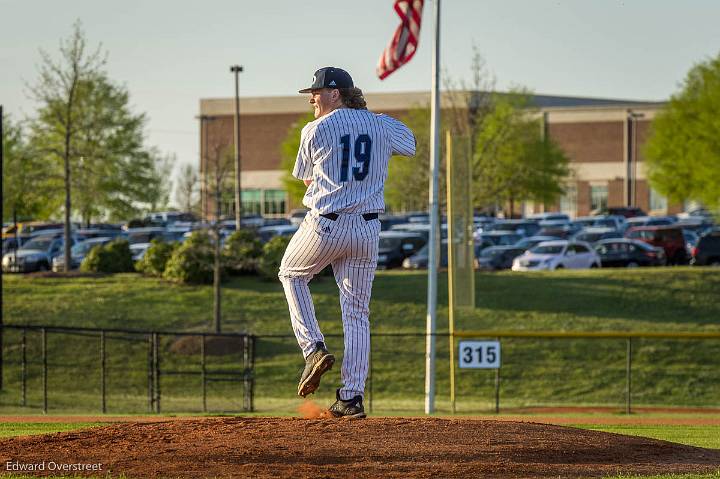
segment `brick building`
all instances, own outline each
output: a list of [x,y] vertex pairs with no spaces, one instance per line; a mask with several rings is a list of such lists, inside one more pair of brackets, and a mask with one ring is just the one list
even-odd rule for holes
[[[574,216],[588,215],[592,210],[606,206],[621,206],[634,205],[654,214],[670,214],[682,211],[679,205],[668,205],[664,198],[652,191],[646,180],[642,149],[648,135],[650,123],[663,104],[617,100],[536,95],[532,99],[543,118],[544,132],[558,143],[570,159],[572,175],[567,186],[567,193],[557,205],[535,205],[528,203],[520,205],[524,213],[552,210],[562,210]],[[280,146],[287,134],[288,129],[310,110],[307,94],[287,97],[240,98],[240,114],[241,178],[243,211],[272,216],[281,216],[297,205],[290,205],[282,183],[281,156]],[[232,156],[234,145],[234,98],[200,99],[200,163],[203,216],[212,217],[215,208],[212,196],[207,194],[212,183],[207,167],[223,151]],[[429,105],[429,93],[416,92],[412,93],[396,93],[366,94],[369,109],[401,118],[412,105]],[[231,185],[223,196],[221,210],[223,216],[233,217],[233,195]],[[443,97],[441,105],[448,105],[448,99]],[[229,180],[234,177],[231,170]]]

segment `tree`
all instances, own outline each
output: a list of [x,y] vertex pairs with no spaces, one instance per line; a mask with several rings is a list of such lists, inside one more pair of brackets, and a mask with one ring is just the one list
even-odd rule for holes
[[[104,70],[105,56],[100,46],[92,53],[88,53],[87,44],[80,23],[75,22],[71,36],[60,42],[60,56],[56,61],[46,52],[40,51],[42,60],[37,83],[30,89],[40,106],[31,128],[31,142],[43,161],[48,164],[47,191],[52,204],[57,202],[55,198],[64,196],[65,234],[70,235],[70,216],[75,211],[86,223],[101,216],[113,219],[125,219],[144,210],[165,206],[169,196],[168,178],[172,159],[144,145],[145,115],[132,112],[129,105],[129,93],[125,87],[111,82]],[[70,241],[65,241],[66,265],[68,260]]]
[[190,164],[185,164],[180,170],[178,176],[178,180],[176,192],[176,202],[183,211],[188,212],[198,212],[199,208],[197,189],[199,182],[198,172],[194,166]]
[[290,200],[295,204],[301,204],[304,195],[307,189],[303,182],[292,176],[292,172],[295,164],[300,144],[300,138],[301,132],[305,125],[311,121],[315,120],[313,112],[308,112],[291,125],[281,146],[281,168],[284,172],[282,181],[288,193]]
[[48,175],[47,164],[39,160],[38,156],[33,153],[27,141],[22,125],[11,121],[9,115],[3,114],[3,165],[2,170],[3,192],[3,221],[9,221],[16,217],[22,220],[33,219],[41,219],[47,217],[53,208],[44,195],[46,179]]
[[167,179],[170,175],[174,158],[143,145],[143,132],[146,121],[145,114],[134,114],[129,107],[129,94],[126,88],[111,83],[105,75],[97,74],[80,83],[78,91],[78,109],[81,114],[75,139],[75,156],[70,159],[73,171],[72,192],[75,205],[74,209],[86,223],[101,216],[116,219],[124,219],[130,216],[135,216],[145,209],[155,210],[163,208],[168,204],[170,183]]
[[508,206],[508,216],[512,215],[516,201],[532,200],[547,203],[555,201],[563,192],[562,186],[569,173],[567,157],[551,139],[541,137],[541,122],[534,117],[530,104],[530,95],[524,91],[516,91],[503,95],[496,95],[493,101],[493,109],[483,118],[482,125],[476,135],[473,157],[473,193],[475,206],[498,204]]
[[94,76],[99,74],[105,62],[99,46],[94,53],[87,53],[85,40],[80,23],[78,20],[74,25],[73,32],[69,38],[60,42],[61,61],[54,61],[48,53],[40,50],[42,60],[38,84],[30,89],[36,100],[42,104],[44,108],[34,129],[36,134],[41,133],[48,141],[42,145],[55,161],[62,165],[60,169],[64,185],[64,212],[65,220],[64,265],[71,264],[70,218],[71,214],[71,158],[77,157],[75,140],[82,117],[78,105],[80,98],[79,91],[83,82],[87,82]]
[[[455,137],[469,138],[472,155],[473,181],[473,204],[475,208],[492,209],[497,205],[507,205],[511,212],[518,201],[531,200],[547,203],[555,201],[563,192],[562,186],[568,174],[568,159],[552,140],[541,136],[541,124],[533,114],[528,93],[522,91],[488,95],[473,92],[455,91],[448,95],[455,98],[444,114],[442,131],[449,129]],[[386,203],[394,210],[423,210],[427,208],[428,196],[430,145],[430,108],[415,107],[402,119],[415,134],[417,143],[416,156],[412,158],[395,157],[391,159],[386,187]],[[445,203],[445,160],[440,161],[440,205]],[[444,135],[441,135],[441,158],[444,158]]]
[[[388,176],[385,186],[385,200],[389,209],[396,211],[427,211],[429,199],[428,195],[430,154],[430,107],[413,106],[402,120],[413,132],[416,139],[416,155],[412,158],[401,156],[392,156],[388,166]],[[444,187],[441,183],[439,196],[442,202]],[[445,179],[441,175],[441,180]]]
[[720,210],[720,53],[717,56],[694,66],[686,76],[681,91],[673,95],[665,108],[654,119],[650,138],[645,147],[646,162],[650,184],[659,192],[675,202],[695,199],[711,209]]
[[[532,120],[532,112],[529,107],[529,95],[521,90],[502,95],[492,93],[495,82],[477,48],[473,47],[471,84],[456,82],[447,76],[443,78],[446,90],[441,120],[440,149],[440,188],[439,201],[442,208],[445,202],[445,131],[449,131],[456,140],[455,155],[462,155],[460,148],[466,144],[473,159],[473,204],[476,208],[490,209],[508,202],[511,211],[516,201],[531,199],[548,202],[553,200],[562,193],[561,185],[567,173],[567,160],[552,141],[542,139],[539,121]],[[428,107],[415,107],[402,119],[414,132],[417,142],[415,158],[393,157],[386,186],[386,202],[393,209],[406,210],[413,209],[426,210],[428,202],[430,147],[430,111]]]
[[214,309],[213,315],[214,321],[214,329],[216,333],[221,333],[221,282],[222,278],[221,251],[221,223],[222,201],[229,191],[234,191],[232,180],[235,178],[230,175],[234,172],[234,152],[230,145],[216,143],[209,147],[208,177],[211,179],[208,186],[208,196],[212,195],[215,203],[215,220],[213,224],[213,238],[214,254],[213,277]]

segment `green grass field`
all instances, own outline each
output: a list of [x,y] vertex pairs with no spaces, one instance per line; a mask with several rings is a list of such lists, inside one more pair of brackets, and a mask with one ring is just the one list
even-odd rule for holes
[[[635,270],[570,271],[532,274],[510,273],[476,274],[476,308],[457,317],[458,330],[649,331],[720,331],[720,271],[702,268],[643,268]],[[3,275],[3,316],[6,324],[23,324],[169,330],[205,332],[212,328],[212,288],[208,286],[181,286],[133,274],[88,278],[49,278]],[[623,407],[625,395],[625,340],[504,339],[500,394],[502,407],[566,405]],[[388,414],[423,411],[426,292],[426,273],[389,271],[377,274],[371,306],[372,371],[367,400],[375,413]],[[223,287],[223,330],[258,334],[255,407],[260,413],[293,414],[299,403],[294,394],[302,360],[290,328],[286,303],[279,283],[245,277],[232,279]],[[636,340],[633,361],[633,403],[639,405],[720,407],[720,341],[660,340]],[[49,334],[48,340],[49,368],[49,403],[51,412],[97,412],[99,408],[98,338]],[[147,343],[108,340],[108,412],[147,412]],[[0,413],[36,413],[41,404],[40,347],[39,334],[28,334],[27,407],[20,407],[19,366],[19,331],[5,331],[6,386],[0,394]],[[494,405],[494,372],[461,369],[457,374],[457,412],[469,414],[491,410]],[[336,286],[331,278],[318,278],[311,284],[316,311],[331,351],[342,354],[341,322]],[[201,411],[199,375],[169,375],[162,377],[163,411]],[[242,386],[232,383],[209,383],[208,408],[214,412],[240,409]],[[449,412],[448,337],[437,337],[437,406],[440,413]],[[199,372],[199,356],[172,353],[175,337],[165,337],[162,343],[163,369]],[[323,380],[323,386],[314,398],[319,404],[332,402],[340,368],[336,366]],[[447,276],[441,275],[439,287],[438,333],[447,333]],[[235,368],[241,356],[237,354],[208,357],[208,368]],[[381,336],[399,332],[409,334],[403,337]]]

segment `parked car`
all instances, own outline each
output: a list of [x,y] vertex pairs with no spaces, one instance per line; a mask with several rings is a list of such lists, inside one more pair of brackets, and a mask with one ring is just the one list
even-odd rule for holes
[[514,232],[519,234],[522,236],[533,236],[539,231],[540,227],[536,221],[520,220],[499,220],[489,226],[488,231],[497,231]]
[[[417,233],[423,235],[426,240],[429,240],[430,225],[426,223],[404,223],[402,224],[396,224],[391,227],[390,231],[403,231]],[[443,240],[447,238],[447,224],[440,224],[440,235]]]
[[696,246],[699,239],[699,235],[692,230],[688,229],[682,228],[683,237],[685,241],[686,247],[686,251],[688,255],[688,259],[692,253],[692,249]]
[[398,231],[381,231],[379,237],[379,252],[377,265],[378,269],[388,269],[402,266],[403,261],[407,258],[418,252],[428,242],[421,234]]
[[600,240],[615,238],[622,238],[623,234],[619,231],[613,228],[599,227],[589,227],[582,230],[573,236],[574,240],[587,242],[590,243],[594,243]]
[[701,220],[707,222],[713,222],[713,213],[709,210],[703,207],[699,207],[677,214],[678,218],[683,219],[690,219]]
[[167,240],[166,229],[161,227],[147,227],[143,228],[138,228],[128,229],[126,234],[128,241],[131,246],[134,244],[149,243],[154,239],[158,238],[163,240]]
[[512,246],[519,242],[523,237],[522,235],[514,232],[502,231],[490,231],[490,232],[473,235],[477,247],[479,247],[478,252],[488,247],[495,246]]
[[646,216],[645,211],[640,208],[636,207],[610,207],[603,210],[599,210],[592,213],[599,216],[602,215],[617,215],[622,216],[626,218],[630,218],[640,216]]
[[[63,252],[64,240],[62,236],[37,236],[28,241],[24,244],[16,251],[4,255],[2,261],[2,268],[3,272],[17,272],[24,273],[36,271],[46,271],[50,269],[54,257]],[[71,244],[77,242],[75,238],[71,236]]]
[[80,229],[76,231],[77,236],[86,239],[101,237],[116,237],[124,235],[124,233],[120,227],[114,228],[101,228],[94,227],[88,228]]
[[406,215],[408,223],[417,223],[428,224],[430,221],[430,214],[426,212],[411,212]]
[[264,243],[268,242],[271,239],[276,236],[291,236],[299,229],[299,225],[291,225],[266,226],[258,228],[257,232],[261,242]]
[[[408,269],[426,269],[428,265],[429,244],[426,244],[415,254],[405,259],[402,264],[403,268]],[[440,259],[439,266],[445,269],[448,265],[448,251],[447,240],[443,240],[440,249]]]
[[[71,270],[79,268],[82,261],[92,248],[96,246],[105,244],[113,240],[113,237],[96,237],[77,242],[71,249]],[[59,254],[52,259],[52,271],[58,272],[65,271],[64,264],[64,254]]]
[[381,225],[381,231],[387,231],[391,229],[395,225],[408,223],[408,218],[404,215],[398,215],[380,214],[379,218]]
[[532,249],[527,251],[522,255],[515,258],[511,270],[516,271],[553,270],[565,268],[572,269],[595,268],[600,267],[601,259],[588,243],[575,241],[559,240],[540,243]]
[[489,231],[491,226],[491,225],[495,223],[495,218],[483,216],[475,216],[473,219],[473,226],[475,231],[478,232]]
[[291,224],[299,226],[303,221],[309,209],[302,208],[300,209],[294,209],[289,212],[288,219],[290,220]]
[[534,221],[558,221],[569,222],[571,218],[567,214],[559,212],[547,212],[543,213],[538,213],[527,216],[526,219]]
[[[23,235],[38,234],[43,231],[52,230],[60,230],[64,228],[64,223],[52,223],[36,221],[29,222],[21,222],[17,223],[17,227],[14,225],[10,225],[3,229],[2,235],[3,239],[14,235],[17,230],[18,235]],[[76,227],[77,225],[73,223],[72,227]]]
[[644,216],[640,217],[636,217],[632,218],[626,220],[627,227],[650,226],[661,226],[672,225],[677,222],[674,218],[668,217],[659,217]]
[[548,236],[539,235],[523,238],[518,241],[512,246],[523,249],[523,251],[530,249],[542,242],[548,241],[561,240],[562,238],[554,236]]
[[681,227],[684,230],[694,231],[699,237],[713,229],[714,224],[712,221],[702,218],[692,217],[687,218],[679,218],[676,225]]
[[613,238],[598,241],[595,245],[595,250],[600,257],[602,267],[627,267],[650,266],[661,266],[666,264],[666,259],[664,249],[659,247],[654,247],[644,242],[623,238]]
[[133,243],[129,245],[133,261],[137,261],[142,260],[145,254],[152,244],[153,243],[147,242],[142,243]]
[[270,226],[285,226],[290,225],[292,224],[289,219],[285,218],[264,218],[264,219],[263,227]]
[[558,219],[551,220],[543,220],[538,222],[540,229],[568,229],[566,230],[575,229],[579,229],[579,227],[574,225],[570,220]]
[[606,227],[615,229],[622,232],[626,227],[626,221],[623,216],[615,215],[599,215],[597,216],[588,216],[576,218],[573,222],[582,228],[593,227]]
[[691,264],[700,266],[705,265],[716,266],[720,266],[720,231],[713,231],[700,237],[696,246],[692,250]]
[[144,219],[145,223],[157,226],[167,226],[172,225],[177,222],[190,222],[198,220],[193,213],[185,212],[166,211],[164,212],[155,212],[151,213]]
[[17,237],[14,235],[2,239],[2,253],[3,255],[9,252],[14,251],[20,247],[26,242],[33,238],[29,235],[17,235]]
[[543,221],[539,222],[540,229],[534,234],[545,236],[553,236],[566,239],[574,235],[578,231],[580,230],[580,226],[572,222],[561,220],[552,220],[548,221]]
[[513,260],[517,257],[523,254],[526,250],[515,246],[494,246],[483,249],[481,252],[476,250],[477,266],[480,269],[493,271],[494,270],[508,269],[512,267]]
[[625,237],[642,241],[654,246],[663,247],[668,264],[687,264],[688,258],[685,241],[680,227],[674,226],[646,226],[644,227],[635,227],[631,228],[626,231]]

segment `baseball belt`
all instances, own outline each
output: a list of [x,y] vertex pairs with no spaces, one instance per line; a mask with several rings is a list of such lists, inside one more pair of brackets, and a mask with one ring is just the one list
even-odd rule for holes
[[[379,215],[378,213],[367,213],[362,215],[363,219],[367,221],[378,219]],[[329,213],[325,214],[321,214],[319,215],[334,221],[338,220],[339,214],[335,213]]]

